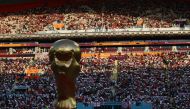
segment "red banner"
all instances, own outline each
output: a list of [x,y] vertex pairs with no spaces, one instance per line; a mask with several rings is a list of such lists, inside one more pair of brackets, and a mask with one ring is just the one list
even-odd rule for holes
[[37,2],[24,3],[14,4],[0,4],[0,12],[15,12],[27,9],[29,9],[42,6],[43,4],[44,3],[40,1],[42,0],[38,0]]
[[61,6],[65,4],[70,4],[74,5],[74,4],[78,5],[83,4],[91,2],[87,0],[55,0],[57,1],[53,0],[35,0],[35,1],[19,3],[13,4],[15,3],[11,4],[12,3],[8,4],[0,4],[0,12],[16,12],[21,11],[26,9],[30,9],[40,7],[56,7]]

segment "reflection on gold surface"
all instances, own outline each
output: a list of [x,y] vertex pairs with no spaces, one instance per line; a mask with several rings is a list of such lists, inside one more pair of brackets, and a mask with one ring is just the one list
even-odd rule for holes
[[54,73],[54,74],[56,81],[57,91],[58,97],[55,103],[55,108],[58,109],[72,109],[76,108],[75,91],[76,91],[75,84],[75,80],[78,75],[80,71],[80,66],[79,62],[81,58],[81,53],[79,45],[75,42],[71,40],[66,39],[62,39],[55,42],[51,48],[49,53],[49,57],[51,65],[51,68]]

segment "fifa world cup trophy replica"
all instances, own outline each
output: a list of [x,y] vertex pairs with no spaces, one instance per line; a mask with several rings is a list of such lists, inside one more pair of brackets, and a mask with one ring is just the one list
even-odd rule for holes
[[54,74],[56,82],[57,90],[57,98],[55,104],[55,108],[58,109],[76,109],[76,104],[75,93],[76,89],[75,84],[75,80],[78,75],[80,71],[80,64],[79,64],[81,57],[81,53],[79,45],[75,42],[71,40],[66,39],[62,39],[55,42],[50,49],[49,56],[50,61],[51,65],[51,68]]

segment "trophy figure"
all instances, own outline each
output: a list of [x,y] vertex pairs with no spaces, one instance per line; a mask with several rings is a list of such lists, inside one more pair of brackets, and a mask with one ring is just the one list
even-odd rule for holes
[[81,53],[79,45],[75,42],[71,40],[66,39],[62,39],[55,42],[50,49],[49,55],[50,65],[51,63],[51,68],[54,74],[56,82],[57,90],[57,98],[55,104],[55,108],[58,109],[76,109],[76,104],[75,93],[76,89],[75,84],[75,80],[78,75],[80,71],[80,64],[79,64],[81,57]]

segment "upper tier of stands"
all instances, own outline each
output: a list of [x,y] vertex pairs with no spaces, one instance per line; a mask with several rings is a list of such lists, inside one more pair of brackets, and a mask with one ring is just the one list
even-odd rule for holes
[[101,4],[87,5],[77,6],[67,5],[60,7],[53,8],[41,7],[27,10],[13,13],[0,13],[0,34],[7,34],[36,33],[40,31],[54,31],[61,30],[65,31],[70,30],[92,30],[97,31],[104,30],[106,31],[112,29],[116,29],[139,28],[169,28],[179,26],[175,21],[177,19],[185,20],[185,23],[188,24],[190,19],[190,14],[189,10],[190,10],[189,4],[184,3],[170,2],[164,2],[145,0],[135,0],[128,2],[112,2]]

